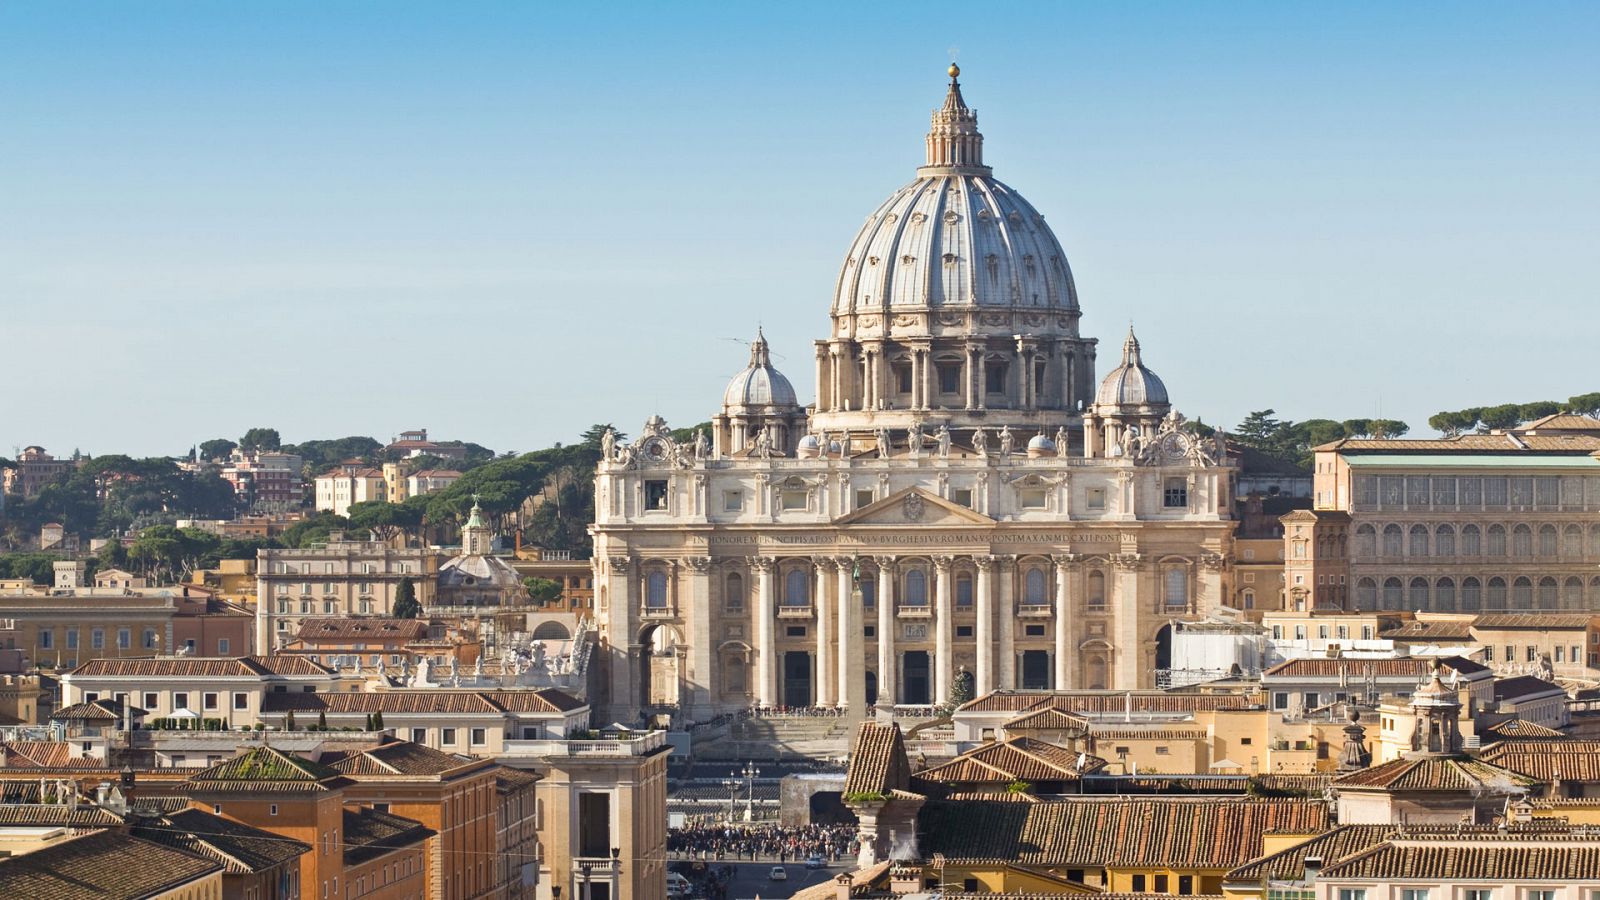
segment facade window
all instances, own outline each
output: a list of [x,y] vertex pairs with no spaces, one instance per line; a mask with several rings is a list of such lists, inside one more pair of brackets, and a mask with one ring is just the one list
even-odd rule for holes
[[1384,527],[1383,534],[1383,543],[1382,554],[1386,557],[1398,557],[1402,556],[1403,540],[1403,532],[1398,524],[1389,524]]
[[668,484],[666,480],[647,480],[644,484],[644,506],[646,510],[666,510],[668,506]]
[[646,607],[652,609],[665,609],[667,605],[667,578],[665,573],[660,571],[652,571],[646,575]]
[[860,489],[855,491],[854,509],[860,509],[869,506],[874,502],[874,494],[872,490],[868,489]]
[[955,606],[960,607],[971,607],[974,602],[974,585],[972,575],[963,573],[957,576],[955,583]]
[[1106,575],[1100,571],[1091,571],[1088,576],[1088,590],[1087,605],[1091,608],[1103,608],[1106,604]]
[[942,394],[957,394],[961,392],[961,379],[962,367],[959,362],[939,362],[936,367],[939,389]]
[[1167,508],[1186,508],[1188,504],[1188,492],[1186,479],[1179,477],[1165,479],[1163,494],[1163,505]]
[[[1467,889],[1462,892],[1462,900],[1494,900],[1494,891],[1491,889]],[[1595,898],[1595,900],[1600,900],[1600,898]]]
[[1102,510],[1106,508],[1106,493],[1104,488],[1089,488],[1086,492],[1086,505],[1088,509],[1095,510]]
[[811,604],[809,577],[804,569],[797,568],[789,571],[785,577],[783,605],[788,606],[803,607]]
[[157,645],[156,634],[155,630],[147,628],[143,632],[142,648],[147,649],[155,649]]
[[131,648],[131,629],[125,628],[120,628],[117,634],[117,648],[125,650]]
[[486,745],[486,729],[482,727],[475,727],[470,729],[469,736],[471,746],[480,747]]
[[68,628],[65,634],[65,644],[67,649],[78,650],[80,637],[79,630],[75,628]]
[[1518,557],[1531,557],[1533,553],[1533,536],[1531,528],[1524,524],[1520,524],[1514,527],[1512,535],[1512,555]]
[[745,604],[744,585],[742,576],[738,573],[730,573],[725,580],[725,595],[724,600],[726,609],[731,612],[738,612],[743,610]]
[[440,728],[440,743],[444,746],[454,746],[456,743],[456,728]]
[[1429,555],[1429,535],[1427,527],[1419,524],[1412,526],[1410,532],[1409,555],[1415,557],[1425,557]]
[[54,633],[52,629],[40,629],[37,635],[37,642],[40,649],[48,650],[53,649],[54,641]]
[[1538,554],[1542,557],[1555,557],[1559,555],[1558,546],[1559,542],[1558,531],[1553,525],[1547,524],[1540,527],[1538,545]]
[[174,711],[189,709],[188,692],[175,692],[172,694]]
[[906,573],[905,580],[905,596],[904,605],[921,607],[928,605],[927,586],[927,576],[923,570],[913,568]]
[[422,744],[426,743],[427,732],[425,728],[411,728],[411,740],[413,743]]
[[202,706],[204,710],[217,710],[219,707],[219,695],[215,692],[204,692],[202,695]]
[[728,490],[723,492],[723,511],[728,512],[738,512],[742,510],[743,506],[743,492],[738,490]]
[[1453,527],[1449,525],[1440,525],[1435,534],[1435,555],[1442,557],[1453,557],[1455,553],[1455,533]]
[[990,394],[1004,394],[1006,390],[1008,365],[1003,361],[991,359],[986,362],[985,368],[986,392]]
[[235,692],[232,696],[232,708],[235,710],[247,710],[249,706],[249,694],[244,692]]
[[804,490],[785,490],[780,492],[780,506],[783,511],[802,511],[807,508],[808,498],[808,492]]
[[1187,607],[1189,603],[1189,574],[1181,569],[1168,569],[1162,588],[1162,597],[1168,607]]
[[156,692],[144,692],[143,699],[143,706],[148,711],[153,711],[159,706],[159,694]]
[[1342,888],[1338,890],[1338,900],[1367,900],[1367,893],[1366,889],[1360,888]]
[[1429,889],[1423,888],[1421,889],[1402,889],[1400,892],[1400,900],[1430,900],[1431,892]]
[[951,500],[959,505],[969,508],[973,508],[974,504],[973,497],[973,491],[969,489],[956,488],[951,490]]
[[912,366],[907,363],[898,363],[892,366],[895,379],[897,392],[901,394],[912,394],[913,383],[912,374]]
[[217,652],[219,656],[226,656],[230,653],[231,645],[229,638],[219,638],[217,642]]
[[1022,509],[1045,509],[1047,505],[1048,492],[1044,489],[1034,488],[1026,488],[1019,491],[1019,501]]
[[1477,525],[1464,525],[1461,531],[1460,538],[1460,555],[1470,557],[1477,557],[1482,553],[1481,530]]
[[1046,576],[1042,569],[1035,567],[1027,570],[1024,580],[1024,604],[1035,606],[1046,605],[1048,601],[1047,597]]

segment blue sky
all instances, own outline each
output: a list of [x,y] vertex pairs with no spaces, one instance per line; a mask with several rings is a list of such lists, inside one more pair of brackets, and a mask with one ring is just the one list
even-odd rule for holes
[[685,425],[710,417],[758,322],[803,398],[812,396],[811,340],[823,335],[836,267],[867,212],[911,176],[954,49],[996,173],[1048,216],[1076,271],[1087,333],[1101,338],[1103,363],[1132,319],[1152,365],[1185,413],[1228,426],[1264,406],[1290,418],[1398,416],[1421,432],[1432,411],[1600,391],[1593,360],[1600,305],[1600,6],[1593,4],[980,3],[612,4],[285,2],[8,2],[0,7],[0,302],[10,376],[0,448],[39,442],[56,451],[178,453],[197,441],[270,424],[288,441],[418,428],[503,449],[534,450],[608,419],[632,434],[652,411]]

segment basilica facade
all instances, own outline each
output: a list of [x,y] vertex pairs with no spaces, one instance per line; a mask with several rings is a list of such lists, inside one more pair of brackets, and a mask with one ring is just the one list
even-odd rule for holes
[[816,342],[815,402],[803,407],[791,382],[773,367],[765,338],[758,333],[746,368],[728,385],[709,431],[679,442],[656,417],[627,445],[608,436],[596,479],[595,582],[608,715],[626,722],[646,713],[672,712],[694,720],[754,705],[879,709],[944,703],[957,690],[1150,687],[1163,660],[1168,623],[1202,616],[1224,603],[1231,535],[1231,467],[1220,438],[1203,438],[1186,426],[1130,329],[1108,374],[1096,382],[1096,341],[1079,333],[1080,308],[1070,266],[1043,216],[983,163],[983,138],[951,66],[949,89],[926,138],[926,165],[870,215],[848,250],[835,288],[829,336]]

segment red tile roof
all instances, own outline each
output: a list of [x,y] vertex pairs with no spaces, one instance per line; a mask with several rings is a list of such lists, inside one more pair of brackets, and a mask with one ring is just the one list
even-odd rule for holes
[[1391,791],[1434,792],[1477,792],[1502,786],[1529,788],[1537,784],[1534,780],[1495,764],[1470,759],[1449,757],[1419,757],[1398,759],[1340,776],[1332,782],[1336,790],[1374,788]]
[[881,724],[873,722],[863,722],[858,729],[848,768],[844,794],[869,793],[886,794],[895,790],[905,790],[910,785],[910,770],[903,738],[898,724]]
[[121,832],[106,830],[58,843],[0,861],[0,896],[38,900],[84,900],[88,898],[137,898],[160,895],[224,869],[217,861],[151,842]]
[[1076,780],[1084,774],[1104,769],[1106,761],[1098,757],[1073,751],[1025,736],[1017,736],[1005,741],[987,744],[959,756],[949,762],[916,774],[923,780],[949,785],[982,783],[1007,784],[1014,781],[1035,782],[1055,782]]
[[1530,837],[1525,834],[1500,838],[1485,836],[1459,837],[1452,835],[1429,838],[1392,837],[1383,843],[1353,855],[1323,869],[1323,878],[1346,880],[1444,879],[1492,882],[1502,884],[1530,881],[1591,881],[1600,871],[1600,839],[1587,835]]

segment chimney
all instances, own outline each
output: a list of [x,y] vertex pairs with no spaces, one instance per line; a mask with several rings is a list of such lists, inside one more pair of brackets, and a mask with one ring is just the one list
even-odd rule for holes
[[1318,856],[1307,856],[1304,861],[1304,867],[1303,882],[1308,885],[1315,884],[1317,878],[1323,865],[1323,859]]
[[853,876],[848,873],[843,873],[834,878],[834,900],[850,900],[853,882]]
[[921,867],[913,861],[897,861],[890,866],[890,892],[897,896],[918,893],[922,891],[921,878]]

